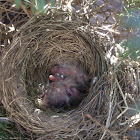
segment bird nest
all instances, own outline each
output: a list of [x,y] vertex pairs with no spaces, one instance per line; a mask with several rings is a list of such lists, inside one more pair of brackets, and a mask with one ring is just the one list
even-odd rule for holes
[[[120,62],[116,65],[111,65],[105,56],[108,48],[112,45],[106,40],[101,38],[84,23],[75,21],[63,21],[55,20],[47,17],[31,18],[17,33],[14,37],[13,43],[3,56],[2,67],[2,79],[3,101],[5,107],[11,119],[12,120],[17,123],[30,132],[34,133],[36,138],[41,139],[93,139],[122,138],[128,125],[120,125],[121,122],[125,121],[125,118],[123,114],[123,109],[120,107],[124,105],[123,92],[125,92],[127,83],[125,69],[120,67]],[[65,64],[69,64],[73,65],[75,62],[87,72],[91,80],[89,91],[87,95],[78,106],[73,109],[63,112],[56,112],[48,109],[44,110],[40,109],[40,106],[35,102],[39,94],[39,84],[44,84],[48,81],[48,77],[50,73],[50,69],[57,64],[61,65]]]

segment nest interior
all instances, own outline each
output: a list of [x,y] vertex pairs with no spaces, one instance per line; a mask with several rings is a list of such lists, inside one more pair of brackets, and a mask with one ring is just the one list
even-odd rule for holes
[[[96,34],[91,32],[86,24],[74,21],[62,21],[51,19],[44,17],[39,18],[33,18],[28,22],[18,31],[10,48],[5,53],[3,56],[2,67],[2,85],[4,105],[12,120],[19,124],[28,130],[38,135],[40,140],[44,138],[53,139],[57,139],[61,138],[66,139],[88,139],[92,138],[97,139],[102,137],[106,138],[111,136],[115,138],[120,136],[115,134],[115,130],[121,132],[120,135],[124,134],[124,127],[117,124],[125,119],[121,114],[118,120],[117,117],[122,111],[120,108],[119,103],[123,104],[122,98],[119,93],[119,84],[112,76],[122,80],[124,77],[121,72],[111,68],[109,63],[105,59],[105,49],[108,43],[102,41],[102,39]],[[75,62],[86,70],[89,75],[89,77],[93,79],[90,84],[89,92],[86,98],[82,101],[78,107],[65,113],[53,114],[48,111],[43,111],[36,107],[32,99],[36,98],[38,94],[37,91],[38,84],[46,81],[52,67],[57,64],[73,64]],[[98,78],[97,82],[94,82],[94,78]],[[118,85],[118,88],[114,83],[115,81]],[[107,126],[105,128],[101,125]],[[123,87],[126,84],[122,84]],[[110,130],[107,128],[110,127]]]

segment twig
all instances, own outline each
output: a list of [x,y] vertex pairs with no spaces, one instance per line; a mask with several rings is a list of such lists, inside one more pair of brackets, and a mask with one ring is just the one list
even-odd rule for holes
[[97,125],[102,127],[103,129],[104,130],[105,130],[112,136],[116,139],[117,139],[116,135],[113,133],[107,128],[101,124],[89,114],[86,114],[86,116],[97,124]]
[[13,122],[7,117],[0,117],[0,122],[7,123],[7,124],[11,124]]

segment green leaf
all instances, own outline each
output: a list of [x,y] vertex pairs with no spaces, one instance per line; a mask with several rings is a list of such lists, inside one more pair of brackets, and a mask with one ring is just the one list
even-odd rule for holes
[[140,51],[140,41],[139,37],[134,37],[136,38],[132,38],[127,41],[124,42],[120,45],[126,50],[122,53],[120,53],[120,57],[124,58],[123,59],[129,56],[130,56],[131,60],[137,59],[135,60],[137,60],[138,55],[139,57]]
[[32,13],[34,14],[36,10],[35,5],[35,0],[33,0],[32,2],[32,6],[31,10],[32,8]]
[[54,0],[50,0],[51,6],[54,7],[55,7],[55,1]]
[[44,11],[45,1],[43,0],[37,0],[37,4],[38,8],[37,6],[38,12],[43,12]]
[[29,5],[29,0],[24,0],[24,4],[26,8],[27,9]]
[[14,0],[14,2],[17,8],[20,8],[21,0]]

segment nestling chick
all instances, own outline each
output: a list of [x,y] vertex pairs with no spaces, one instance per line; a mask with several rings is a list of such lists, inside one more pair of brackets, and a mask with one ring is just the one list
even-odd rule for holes
[[43,94],[39,97],[43,98],[42,103],[44,105],[47,107],[52,107],[65,109],[71,107],[71,106],[75,106],[79,104],[83,98],[82,94],[81,94],[77,88],[77,84],[72,81],[73,80],[66,79],[64,80],[62,80],[55,82],[50,83],[49,89]]
[[79,89],[83,92],[86,92],[88,90],[89,86],[89,81],[90,81],[87,75],[82,68],[80,69],[79,69],[75,66],[54,66],[51,70],[51,74],[52,74],[50,78],[48,78],[52,81],[59,81],[61,79],[69,78],[75,80],[75,82],[79,85]]
[[73,66],[54,66],[51,70],[51,75],[49,76],[50,84],[48,88],[44,93],[40,95],[40,98],[42,98],[42,104],[46,107],[52,107],[64,109],[70,108],[70,107],[78,105],[82,100],[84,96],[84,94],[88,91],[89,85],[89,80],[88,76],[84,73],[84,71],[77,68]]

